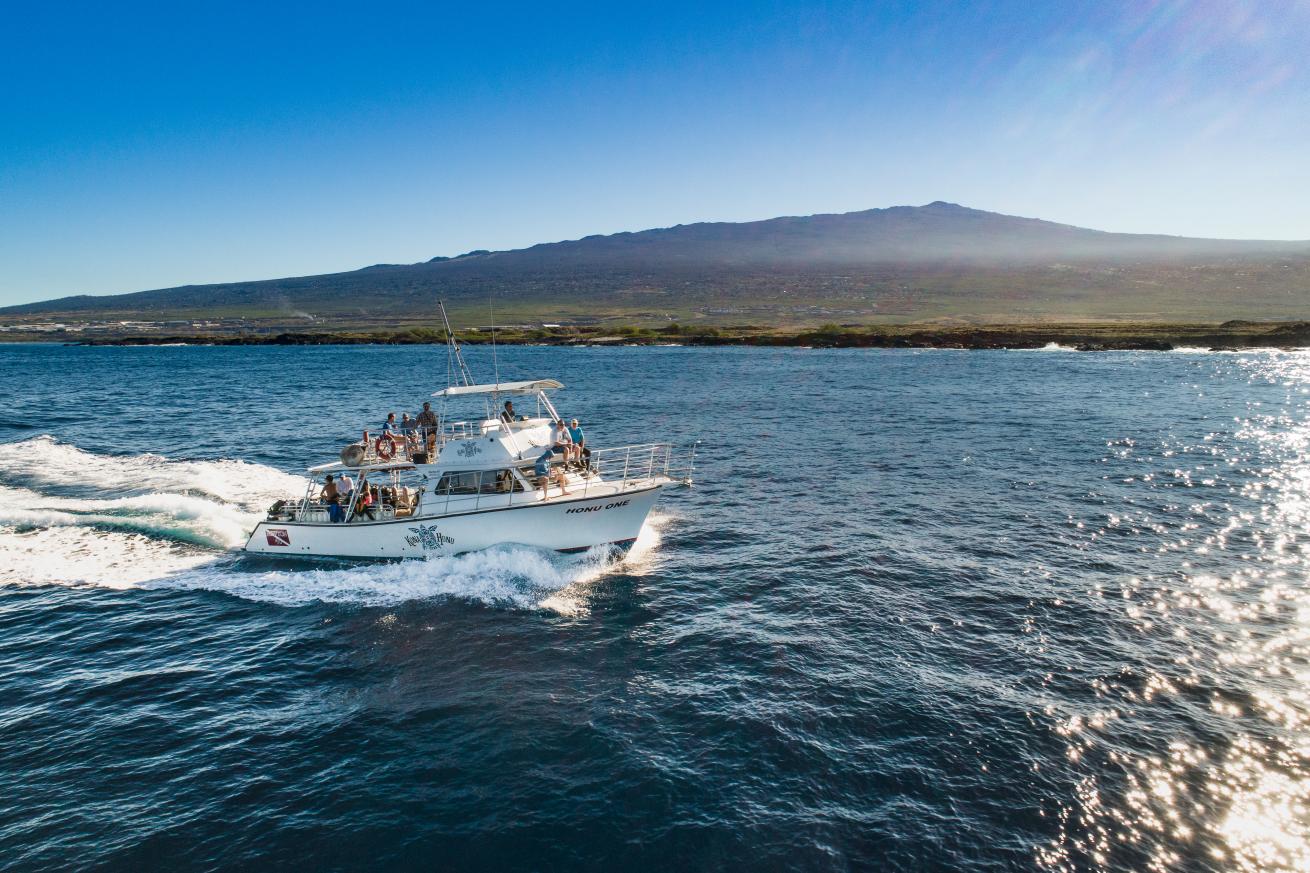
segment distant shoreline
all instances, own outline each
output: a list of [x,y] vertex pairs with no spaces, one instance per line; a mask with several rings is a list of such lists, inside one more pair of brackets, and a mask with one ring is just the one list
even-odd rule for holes
[[[584,346],[652,346],[870,348],[1006,349],[1039,349],[1053,344],[1081,351],[1145,350],[1168,351],[1180,347],[1198,347],[1218,351],[1257,348],[1310,348],[1310,322],[1265,322],[1231,321],[1220,324],[1104,324],[949,326],[921,325],[885,326],[830,325],[814,328],[781,329],[752,326],[716,328],[597,328],[507,329],[497,332],[496,342],[505,345]],[[444,339],[430,331],[402,331],[394,332],[290,332],[234,335],[212,334],[95,337],[65,344],[82,346],[140,346],[195,345],[232,346],[409,345],[440,343]],[[461,344],[488,344],[492,339],[487,331],[456,331]]]

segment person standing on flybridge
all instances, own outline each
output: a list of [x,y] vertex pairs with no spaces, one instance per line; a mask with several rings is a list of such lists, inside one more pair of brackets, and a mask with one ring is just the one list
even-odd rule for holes
[[415,422],[419,429],[420,437],[424,447],[424,451],[430,452],[434,451],[436,436],[439,429],[439,424],[436,414],[432,411],[430,402],[424,402],[422,410],[416,417]]

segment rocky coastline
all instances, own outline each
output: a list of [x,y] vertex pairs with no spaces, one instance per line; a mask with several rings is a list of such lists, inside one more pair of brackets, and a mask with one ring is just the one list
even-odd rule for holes
[[[507,329],[498,331],[497,343],[562,346],[659,345],[840,348],[918,348],[974,350],[1035,349],[1054,345],[1082,351],[1167,350],[1183,347],[1228,351],[1255,348],[1298,348],[1310,346],[1310,322],[1261,322],[1233,321],[1217,324],[1143,324],[939,326],[917,325],[893,326],[827,325],[815,328],[783,329],[752,326],[719,328],[665,327]],[[196,334],[96,337],[69,345],[116,346],[211,345],[215,346],[414,345],[444,341],[434,330],[390,332],[287,332],[231,335]],[[457,331],[460,342],[474,346],[492,341],[487,331]]]

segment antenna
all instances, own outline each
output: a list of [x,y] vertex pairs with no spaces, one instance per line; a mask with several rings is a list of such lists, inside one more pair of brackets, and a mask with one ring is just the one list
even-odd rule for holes
[[465,386],[473,385],[473,381],[471,375],[462,355],[460,347],[451,327],[444,305],[444,301],[438,301],[441,314],[447,335],[448,351],[448,366],[452,371],[448,377],[453,383],[453,369],[450,364],[457,366],[460,378]]
[[493,359],[494,379],[497,390],[499,385],[499,377],[498,362],[496,344],[496,325],[494,311],[494,292],[489,290],[489,305],[491,320],[491,332]]

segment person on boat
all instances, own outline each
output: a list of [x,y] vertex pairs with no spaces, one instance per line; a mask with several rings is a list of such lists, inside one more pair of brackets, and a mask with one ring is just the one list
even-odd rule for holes
[[361,483],[361,494],[358,507],[356,511],[356,520],[363,516],[367,516],[369,520],[376,520],[376,506],[378,502],[376,486],[371,486],[366,483]]
[[534,466],[534,471],[537,481],[537,485],[542,489],[543,499],[548,499],[549,495],[548,490],[552,479],[560,486],[561,496],[569,496],[570,492],[566,490],[566,480],[562,471],[551,472],[551,464],[554,454],[554,450],[546,450],[537,460]]
[[577,418],[573,418],[568,429],[572,442],[575,462],[581,467],[585,469],[584,457],[589,458],[590,452],[585,445],[585,435],[581,427]]
[[400,426],[400,430],[404,438],[407,449],[410,455],[418,450],[418,443],[416,433],[417,426],[415,421],[407,412],[402,414],[402,420]]
[[562,420],[557,420],[552,427],[552,451],[563,456],[566,465],[571,458],[572,452],[572,439],[567,428]]
[[500,416],[501,420],[507,423],[511,423],[516,420],[516,414],[511,400],[505,401],[503,410]]
[[348,472],[344,472],[338,477],[337,482],[340,504],[344,513],[350,506],[355,486],[353,479],[349,476]]
[[389,412],[382,428],[383,434],[399,435],[400,431],[394,412]]
[[327,505],[330,522],[336,523],[341,521],[340,491],[332,475],[328,474],[325,480],[325,484],[319,498]]
[[415,419],[415,423],[426,451],[432,452],[435,447],[436,436],[439,429],[439,423],[436,414],[432,411],[430,402],[424,402],[422,410]]

